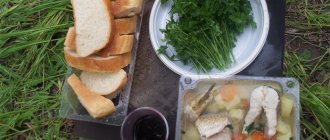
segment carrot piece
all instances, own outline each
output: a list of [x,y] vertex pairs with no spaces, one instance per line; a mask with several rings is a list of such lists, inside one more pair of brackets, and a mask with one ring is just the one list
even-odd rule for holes
[[252,140],[276,140],[276,135],[275,135],[271,137],[269,137],[262,132],[261,131],[257,131],[253,133],[252,136]]
[[221,94],[223,99],[226,101],[232,100],[236,97],[237,93],[237,86],[232,84],[227,84],[229,85],[224,85],[220,90],[220,94]]
[[241,99],[240,107],[242,107],[244,109],[249,109],[249,105],[250,105],[249,101],[246,99]]
[[233,135],[233,140],[245,140],[246,139],[246,135],[245,135],[241,133],[238,133]]
[[257,131],[253,133],[252,136],[252,140],[267,140],[266,137],[263,132]]

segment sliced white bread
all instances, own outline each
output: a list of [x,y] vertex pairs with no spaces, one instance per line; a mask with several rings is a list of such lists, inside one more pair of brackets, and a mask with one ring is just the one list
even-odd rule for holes
[[68,47],[73,50],[76,51],[75,36],[76,36],[75,29],[74,27],[70,27],[68,30],[64,44],[67,48]]
[[118,71],[128,65],[131,61],[131,54],[130,52],[123,54],[114,56],[104,57],[95,56],[95,55],[87,57],[82,57],[80,56],[74,51],[68,47],[64,47],[64,52],[67,63],[72,67],[76,68],[80,70],[92,72],[114,72]]
[[77,96],[79,101],[93,118],[101,118],[111,114],[112,113],[116,111],[116,109],[112,101],[108,99],[89,90],[79,79],[75,74],[73,74],[68,78],[68,82],[69,84],[72,88]]
[[[102,57],[108,57],[112,55],[117,55],[127,53],[131,51],[132,49],[133,44],[134,40],[134,35],[119,35],[117,34],[112,41],[110,45],[107,46],[101,50],[96,54],[98,54]],[[68,31],[64,45],[69,48],[73,51],[77,50],[76,49],[74,42],[75,36],[74,38],[75,33],[74,30],[76,30],[72,27],[70,27]],[[126,31],[128,31],[127,29]]]
[[99,52],[99,55],[102,57],[108,57],[112,55],[115,55],[127,53],[131,51],[132,49],[133,44],[134,40],[134,35],[116,35],[113,40],[111,44],[107,47],[103,49]]
[[101,73],[89,72],[83,71],[80,76],[81,81],[85,84],[87,88],[91,90],[93,92],[100,95],[108,95],[116,92],[121,90],[125,87],[127,80],[127,73],[122,69],[117,72],[107,73]]
[[131,16],[133,17],[125,18],[116,19],[114,20],[115,24],[115,33],[116,35],[120,34],[118,35],[123,35],[134,34],[136,32],[137,20],[137,16]]
[[76,44],[76,48],[78,55],[84,57],[88,56],[101,49],[111,42],[114,33],[114,29],[113,16],[111,10],[111,2],[108,0],[71,0],[72,5],[73,7],[75,31],[76,34],[75,39]]
[[140,13],[142,8],[142,0],[117,0],[114,2],[112,2],[113,16],[114,14],[115,18],[119,18],[131,16],[136,15]]

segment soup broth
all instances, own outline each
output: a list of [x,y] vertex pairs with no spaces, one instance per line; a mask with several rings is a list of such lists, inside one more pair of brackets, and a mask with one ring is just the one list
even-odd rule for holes
[[[242,80],[236,80],[238,81],[220,82],[222,83],[217,82],[211,93],[212,99],[203,110],[197,119],[199,119],[210,114],[224,114],[229,120],[230,124],[228,125],[220,131],[208,137],[202,136],[201,131],[199,129],[208,127],[201,126],[197,126],[196,120],[191,119],[187,116],[187,112],[184,112],[187,107],[198,97],[206,93],[212,83],[208,82],[200,82],[195,89],[186,92],[184,98],[181,119],[181,139],[186,140],[215,139],[220,139],[225,138],[220,136],[227,127],[229,131],[227,135],[230,135],[230,139],[249,139],[253,140],[258,138],[267,139],[276,139],[281,140],[294,138],[295,131],[294,110],[295,102],[293,98],[283,93],[282,87],[277,83],[273,82]],[[261,98],[266,101],[262,101],[264,107],[257,116],[250,125],[244,127],[245,120],[249,111],[251,109],[251,102],[256,101],[251,99],[251,94],[258,91],[254,90],[262,86],[269,89],[269,92],[276,90],[278,101],[275,111],[275,115],[268,115],[269,119],[276,122],[275,128],[270,128],[269,129],[267,118],[266,108],[273,105],[267,105],[267,103],[276,105],[276,98],[272,99],[273,100]],[[276,131],[274,135],[268,136],[272,133],[272,129]],[[215,126],[208,131],[215,131]],[[267,92],[263,95],[269,96]],[[209,132],[205,131],[205,135]],[[218,121],[214,119],[215,123]],[[216,129],[220,130],[220,128],[216,128]]]

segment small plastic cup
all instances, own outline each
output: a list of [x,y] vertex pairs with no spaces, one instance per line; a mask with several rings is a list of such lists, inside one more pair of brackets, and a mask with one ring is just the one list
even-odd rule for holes
[[166,119],[162,113],[155,109],[150,107],[143,107],[136,109],[129,114],[125,119],[122,125],[121,130],[121,139],[124,140],[135,140],[134,137],[134,129],[136,122],[144,117],[149,116],[155,116],[162,120],[164,125],[165,125],[165,140],[168,140],[169,134],[169,127]]

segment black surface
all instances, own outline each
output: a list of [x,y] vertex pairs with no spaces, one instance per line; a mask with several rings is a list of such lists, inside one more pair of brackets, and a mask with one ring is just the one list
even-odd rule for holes
[[[157,57],[153,50],[149,37],[148,22],[149,24],[149,16],[153,2],[153,0],[147,0],[145,4],[142,27],[141,32],[134,76],[131,96],[130,99],[129,111],[139,107],[148,106],[156,108],[164,114],[168,121],[170,129],[170,139],[174,139],[175,132],[175,128],[178,92],[178,86],[179,76],[174,73],[165,66]],[[284,41],[284,27],[285,5],[284,0],[267,0],[270,19],[270,28],[265,45],[257,58],[246,69],[239,73],[239,75],[266,76],[282,76]],[[84,137],[95,139],[108,139],[115,140],[119,139],[120,133],[120,127],[107,126],[98,124],[75,121],[74,134]]]
[[107,126],[102,124],[92,123],[80,121],[74,121],[74,128],[73,133],[76,135],[81,137],[85,137],[90,139],[101,140],[120,140],[120,127],[112,126]]
[[265,44],[262,50],[258,56],[246,69],[239,73],[239,75],[265,76],[282,76],[283,70],[283,61],[284,43],[285,21],[285,4],[284,0],[266,0],[267,2],[270,20],[270,26],[268,36]]

